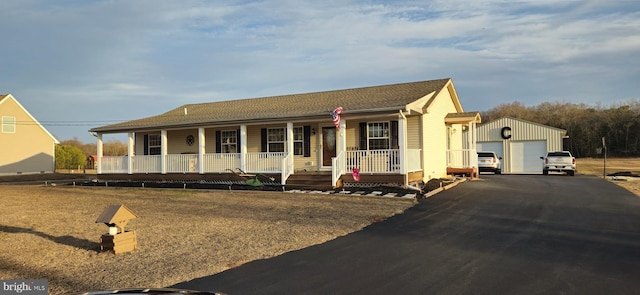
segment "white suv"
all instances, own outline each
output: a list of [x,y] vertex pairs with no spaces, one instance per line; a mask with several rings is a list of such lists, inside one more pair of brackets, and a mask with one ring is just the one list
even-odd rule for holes
[[478,166],[479,172],[492,172],[496,174],[501,174],[501,165],[500,161],[502,158],[497,156],[495,152],[489,151],[483,151],[477,152],[478,158]]

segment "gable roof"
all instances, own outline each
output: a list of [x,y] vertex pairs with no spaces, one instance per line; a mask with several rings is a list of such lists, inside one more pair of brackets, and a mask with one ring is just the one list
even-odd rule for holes
[[508,116],[504,116],[506,117],[499,118],[489,122],[479,125],[478,128],[483,128],[483,126],[487,126],[490,124],[492,124],[503,121],[518,121],[527,124],[538,126],[538,127],[550,129],[561,132],[562,134],[566,134],[567,130],[534,122],[518,118]]
[[446,123],[457,124],[467,123],[470,122],[481,123],[481,118],[480,113],[476,111],[477,112],[468,112],[454,113],[450,113],[446,115],[445,120]]
[[338,107],[343,107],[343,114],[354,114],[384,111],[407,110],[410,104],[422,99],[425,104],[422,108],[426,109],[440,91],[452,83],[450,78],[443,79],[348,89],[309,93],[245,99],[197,104],[187,104],[160,115],[94,128],[89,131],[94,132],[113,132],[164,127],[183,127],[204,125],[208,123],[230,124],[254,121],[282,120],[300,118],[327,117],[330,111]]
[[59,144],[59,141],[43,126],[16,100],[11,94],[0,94],[0,105],[6,102],[7,101],[11,100],[35,123],[40,128],[53,140],[55,144]]

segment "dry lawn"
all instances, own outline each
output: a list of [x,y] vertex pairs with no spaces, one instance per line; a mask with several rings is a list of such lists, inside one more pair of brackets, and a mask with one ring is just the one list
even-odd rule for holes
[[[600,158],[581,158],[576,160],[578,174],[593,175],[600,177],[604,177],[605,173],[609,174],[617,172],[630,172],[634,174],[640,174],[640,158],[606,158],[606,171],[605,166],[604,159]],[[628,190],[638,196],[640,196],[640,177],[619,177],[618,180],[612,180],[612,177],[607,176],[606,179]]]
[[[60,186],[54,187],[41,185],[0,185],[0,279],[48,279],[50,294],[60,294],[129,287],[165,287],[187,280],[220,272],[253,260],[267,258],[327,241],[361,229],[370,224],[400,213],[414,204],[415,200],[347,196],[241,191],[205,191],[158,189],[133,189]],[[138,250],[118,255],[99,251],[99,237],[108,230],[106,225],[94,223],[102,210],[112,204],[124,204],[140,217],[129,222],[128,229],[136,231],[138,238]]]

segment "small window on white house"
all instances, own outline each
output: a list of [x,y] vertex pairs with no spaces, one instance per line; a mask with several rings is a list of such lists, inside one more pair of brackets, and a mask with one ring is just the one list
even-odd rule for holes
[[267,152],[284,152],[285,150],[286,133],[284,128],[268,128],[267,131]]
[[221,140],[221,152],[224,153],[236,153],[237,151],[237,134],[236,130],[233,130],[229,131],[222,131],[220,132]]
[[295,127],[293,128],[294,146],[294,155],[304,155],[304,131],[303,127]]
[[[268,152],[286,152],[286,128],[271,128],[267,130],[267,144]],[[294,155],[304,155],[304,127],[294,127],[293,130],[294,151]]]
[[15,133],[16,131],[16,122],[15,117],[11,116],[2,116],[2,133]]
[[390,126],[389,122],[372,122],[368,124],[368,146],[369,150],[373,150],[388,149],[390,148]]
[[161,136],[158,134],[149,134],[148,137],[148,155],[160,155],[161,153]]

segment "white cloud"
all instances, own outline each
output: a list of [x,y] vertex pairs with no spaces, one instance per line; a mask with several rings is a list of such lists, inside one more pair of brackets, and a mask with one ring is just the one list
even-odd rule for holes
[[[640,76],[640,6],[634,1],[554,1],[550,0],[488,1],[438,0],[434,1],[158,1],[3,1],[0,5],[4,15],[0,33],[3,37],[0,60],[4,70],[0,72],[0,92],[12,92],[36,117],[65,118],[68,112],[80,113],[75,105],[92,104],[102,111],[85,116],[99,120],[101,115],[121,119],[132,119],[157,114],[187,103],[315,91],[447,77],[453,77],[466,110],[482,110],[508,100],[520,100],[531,104],[560,98],[577,102],[610,101],[638,97],[636,84]],[[68,105],[52,114],[51,101]],[[71,129],[59,132],[76,132]]]

